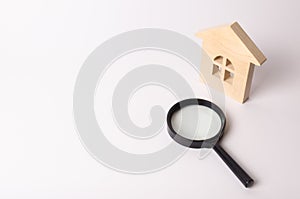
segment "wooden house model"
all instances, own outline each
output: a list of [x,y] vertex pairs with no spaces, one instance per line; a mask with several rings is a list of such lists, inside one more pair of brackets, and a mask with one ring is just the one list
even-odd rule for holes
[[250,38],[237,22],[233,23],[234,24],[214,28],[202,31],[195,35],[203,40],[202,47],[212,61],[213,64],[207,68],[207,77],[212,78],[206,82],[211,82],[215,80],[222,81],[225,94],[243,104],[248,99],[254,71],[255,65],[261,66],[266,60],[266,56],[261,52]]

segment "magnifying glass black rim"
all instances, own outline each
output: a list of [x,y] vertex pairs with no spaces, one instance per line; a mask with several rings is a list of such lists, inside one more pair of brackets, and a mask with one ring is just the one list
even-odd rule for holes
[[[223,135],[226,124],[226,120],[225,116],[223,112],[218,106],[211,102],[203,99],[191,98],[192,99],[187,99],[179,102],[173,105],[168,112],[167,116],[167,120],[168,132],[169,134],[172,138],[174,140],[178,143],[184,146],[191,148],[211,148],[215,146],[222,137]],[[215,136],[208,139],[202,140],[192,140],[184,137],[180,135],[173,129],[171,120],[174,114],[175,113],[181,109],[191,105],[199,105],[207,107],[211,109],[217,113],[221,120],[221,127],[219,131]]]

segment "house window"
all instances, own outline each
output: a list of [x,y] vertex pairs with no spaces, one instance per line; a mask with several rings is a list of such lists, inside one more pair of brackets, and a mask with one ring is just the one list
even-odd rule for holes
[[221,56],[217,56],[214,60],[213,69],[212,74],[215,75],[220,78],[224,81],[231,84],[233,83],[234,75],[234,68],[230,60]]
[[214,64],[213,65],[213,74],[216,75],[220,76],[221,75],[222,67],[218,65]]

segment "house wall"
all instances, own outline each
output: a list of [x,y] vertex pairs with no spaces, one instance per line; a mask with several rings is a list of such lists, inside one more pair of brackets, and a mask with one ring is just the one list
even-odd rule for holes
[[225,90],[226,94],[233,98],[241,103],[245,102],[248,99],[249,95],[250,88],[252,80],[253,68],[250,63],[245,62],[241,61],[231,58],[232,63],[235,68],[235,74],[232,85],[228,85],[228,83],[224,82],[225,86]]
[[[203,60],[201,64],[200,71],[205,78],[206,83],[211,87],[216,88],[222,92],[225,92],[226,95],[236,100],[241,103],[248,99],[253,75],[254,66],[247,62],[240,60],[238,55],[233,56],[233,54],[225,52],[224,48],[214,47],[210,42],[210,46],[203,42],[203,48],[211,60]],[[213,59],[218,56],[223,56],[224,58],[228,58],[231,62],[234,68],[234,76],[232,84],[225,81],[212,74],[213,66]],[[224,75],[224,67],[222,72]],[[206,56],[201,56],[204,57]]]

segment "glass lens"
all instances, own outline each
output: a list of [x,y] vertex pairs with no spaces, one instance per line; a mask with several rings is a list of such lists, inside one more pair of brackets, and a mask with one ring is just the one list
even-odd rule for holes
[[221,119],[217,113],[213,110],[205,106],[197,105],[191,105],[182,108],[173,114],[171,121],[172,126],[176,133],[186,138],[193,140],[205,140],[213,137],[218,134],[222,126]]

